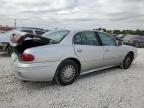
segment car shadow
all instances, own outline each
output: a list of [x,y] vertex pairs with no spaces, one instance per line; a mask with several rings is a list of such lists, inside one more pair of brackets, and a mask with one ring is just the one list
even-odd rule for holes
[[52,81],[21,81],[18,79],[20,81],[17,81],[21,84],[20,85],[24,86],[22,87],[30,90],[40,90],[44,88],[48,88],[53,86],[57,84],[56,83]]
[[[26,86],[26,88],[37,89],[37,90],[40,89],[47,87],[58,86],[59,88],[59,85],[52,81],[20,81],[20,83],[24,86]],[[112,71],[115,72],[114,70],[120,69],[117,67],[113,67],[111,68],[110,68],[102,70],[96,71],[89,73],[81,75],[80,75],[78,79],[88,78],[94,76],[100,75],[106,73],[108,73]]]

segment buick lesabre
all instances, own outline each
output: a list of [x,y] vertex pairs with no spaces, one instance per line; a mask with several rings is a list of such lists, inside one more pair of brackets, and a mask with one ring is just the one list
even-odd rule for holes
[[131,66],[132,62],[136,57],[137,55],[137,49],[131,46],[123,45],[121,41],[115,40],[113,37],[106,33],[93,30],[56,30],[43,34],[45,35],[39,36],[38,36],[30,34],[20,35],[21,34],[16,34],[11,37],[11,44],[15,48],[15,52],[12,55],[12,60],[14,64],[15,69],[15,73],[17,77],[23,80],[34,81],[44,81],[53,80],[57,83],[63,85],[67,85],[71,84],[77,79],[79,75],[103,69],[109,68],[114,66],[118,66],[123,69],[127,69]]

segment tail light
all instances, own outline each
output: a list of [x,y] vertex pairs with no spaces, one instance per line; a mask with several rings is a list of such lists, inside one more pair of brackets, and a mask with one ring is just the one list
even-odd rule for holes
[[34,60],[34,56],[31,54],[22,53],[20,57],[21,60],[24,61],[33,61]]

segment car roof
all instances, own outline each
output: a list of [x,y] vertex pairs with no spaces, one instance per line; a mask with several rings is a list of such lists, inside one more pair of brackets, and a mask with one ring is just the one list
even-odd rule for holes
[[101,32],[101,31],[89,29],[71,29],[70,31],[76,32],[89,31],[94,31]]
[[108,33],[102,31],[89,29],[56,29],[49,31],[43,34],[44,35],[48,34],[52,32],[61,31],[66,31],[64,30],[69,31],[71,32],[69,33],[76,33],[86,31],[91,31],[100,32],[108,34]]
[[[101,32],[103,31],[89,29],[55,29],[50,31],[49,30],[49,34],[50,32],[61,31],[65,31],[66,30],[71,32],[74,33],[86,31],[93,31],[97,32]],[[102,33],[107,33],[105,32],[104,32]]]

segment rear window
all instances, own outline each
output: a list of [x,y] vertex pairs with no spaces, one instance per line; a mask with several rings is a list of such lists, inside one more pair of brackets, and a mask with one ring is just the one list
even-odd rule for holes
[[74,44],[76,44],[79,45],[77,44],[82,45],[86,45],[97,46],[99,44],[97,38],[96,33],[93,31],[86,31],[79,33],[74,36]]
[[52,42],[54,43],[58,43],[62,41],[70,32],[69,30],[61,30],[59,31],[55,31],[49,32],[45,34],[41,35],[44,37],[51,39]]

